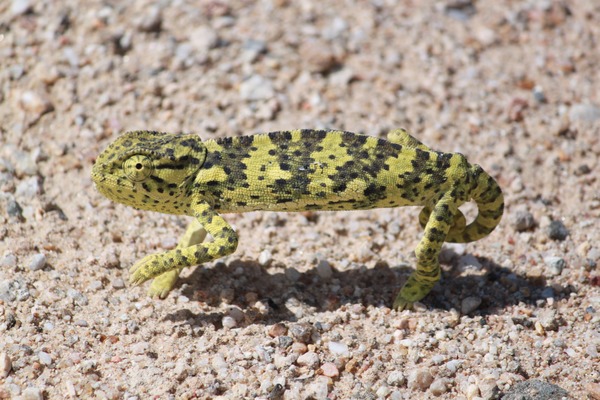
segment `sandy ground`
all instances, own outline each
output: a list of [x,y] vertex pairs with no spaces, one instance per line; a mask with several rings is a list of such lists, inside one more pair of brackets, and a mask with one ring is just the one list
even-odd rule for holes
[[[5,0],[0,3],[0,398],[217,399],[401,399],[600,398],[600,231],[600,43],[600,4],[596,1],[361,1],[96,1]],[[505,190],[506,214],[494,234],[473,244],[447,246],[442,254],[443,280],[415,311],[399,313],[388,308],[415,261],[413,250],[421,235],[415,208],[337,213],[254,213],[227,216],[241,236],[236,254],[185,272],[176,289],[163,301],[147,298],[147,286],[129,288],[127,267],[144,255],[173,247],[187,222],[185,218],[138,211],[106,200],[94,190],[88,173],[97,154],[121,132],[134,129],[197,132],[203,139],[297,128],[336,128],[382,136],[390,129],[403,126],[435,150],[460,151],[495,177]]]

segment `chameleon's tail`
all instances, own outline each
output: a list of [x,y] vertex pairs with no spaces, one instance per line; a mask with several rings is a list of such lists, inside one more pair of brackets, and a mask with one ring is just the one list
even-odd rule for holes
[[[473,165],[469,172],[471,177],[472,187],[470,193],[470,197],[476,202],[478,209],[478,214],[474,221],[467,225],[465,216],[458,210],[445,240],[446,242],[463,243],[475,241],[484,237],[493,231],[500,221],[503,214],[504,202],[502,191],[494,179],[487,174],[479,165]],[[424,228],[427,224],[432,211],[430,207],[424,207],[419,216],[420,225]]]
[[502,218],[504,206],[504,200],[502,191],[496,181],[489,175],[478,165],[473,165],[471,172],[471,176],[474,181],[473,188],[470,195],[477,205],[478,209],[478,214],[474,221],[465,226],[464,217],[462,214],[456,217],[455,221],[457,222],[450,230],[446,239],[447,242],[463,243],[468,242],[475,241],[486,236],[494,230]]

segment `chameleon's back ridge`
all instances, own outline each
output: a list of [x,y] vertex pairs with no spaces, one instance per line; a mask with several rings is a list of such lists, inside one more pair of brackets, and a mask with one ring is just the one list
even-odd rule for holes
[[[328,130],[294,130],[202,141],[195,135],[181,135],[144,131],[128,132],[121,136],[100,155],[92,171],[92,177],[99,191],[113,200],[142,209],[193,216],[195,220],[175,250],[145,257],[132,267],[131,283],[139,283],[155,277],[149,294],[165,297],[174,285],[180,270],[184,267],[203,263],[232,253],[237,245],[237,235],[220,214],[262,210],[281,211],[328,210],[353,210],[403,206],[423,206],[419,220],[425,231],[416,251],[417,267],[400,292],[394,303],[396,309],[409,308],[428,293],[440,277],[438,257],[443,241],[464,242],[476,240],[490,234],[500,221],[503,211],[503,195],[497,183],[477,165],[471,165],[460,153],[446,153],[434,151],[411,136],[403,129],[389,132],[387,140],[344,131]],[[468,226],[458,207],[471,199],[476,202],[480,214]],[[209,232],[215,241],[202,243],[204,235],[198,232]]]

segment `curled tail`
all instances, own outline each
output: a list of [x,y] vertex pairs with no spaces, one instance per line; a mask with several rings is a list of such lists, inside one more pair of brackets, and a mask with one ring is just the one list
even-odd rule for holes
[[486,236],[492,232],[499,223],[503,215],[504,203],[503,193],[497,182],[478,165],[473,165],[471,171],[471,176],[474,181],[473,187],[471,191],[471,197],[475,202],[478,208],[478,214],[474,221],[465,226],[463,214],[456,217],[455,220],[460,221],[462,216],[462,223],[456,224],[451,229],[448,234],[446,241],[460,243],[475,241]]
[[[494,230],[502,218],[504,206],[504,200],[502,192],[496,181],[490,176],[478,165],[472,165],[470,172],[473,184],[470,195],[475,202],[478,208],[478,214],[474,221],[467,225],[465,216],[459,209],[453,219],[453,223],[446,237],[446,242],[463,243],[475,241],[480,239],[486,236]],[[424,207],[419,216],[419,222],[424,229],[431,214],[431,207]]]

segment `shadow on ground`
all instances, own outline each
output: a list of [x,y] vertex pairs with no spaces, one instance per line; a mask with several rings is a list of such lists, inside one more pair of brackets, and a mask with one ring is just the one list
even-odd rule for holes
[[[270,267],[262,267],[255,261],[232,260],[229,264],[217,263],[211,268],[197,267],[190,277],[181,280],[179,284],[186,284],[182,293],[193,301],[201,301],[217,308],[227,295],[227,303],[239,307],[248,317],[249,323],[271,324],[282,321],[296,321],[298,313],[310,314],[335,310],[347,304],[357,304],[390,307],[399,289],[414,269],[407,266],[391,267],[385,262],[380,261],[374,267],[340,271],[334,269],[330,279],[323,279],[314,268],[304,273],[298,272],[293,280],[283,272],[269,272]],[[520,303],[533,304],[549,296],[559,299],[569,295],[571,288],[562,288],[556,295],[553,288],[547,286],[545,279],[520,276],[486,258],[478,258],[484,269],[475,275],[458,274],[455,268],[443,271],[442,280],[422,302],[429,307],[445,310],[455,309],[460,310],[462,300],[471,296],[479,297],[482,303],[471,315],[485,316],[496,313],[500,309]],[[165,319],[180,322],[192,319],[199,324],[209,322],[218,329],[222,327],[223,312],[192,314],[188,309],[166,315]],[[249,299],[248,292],[271,309],[264,317],[253,307],[254,301]],[[278,266],[277,271],[284,269]],[[457,260],[456,254],[452,259]]]

